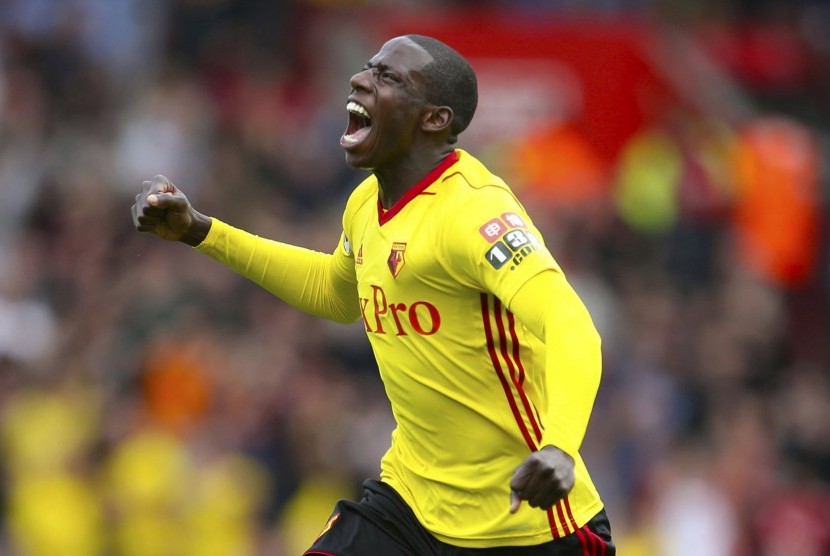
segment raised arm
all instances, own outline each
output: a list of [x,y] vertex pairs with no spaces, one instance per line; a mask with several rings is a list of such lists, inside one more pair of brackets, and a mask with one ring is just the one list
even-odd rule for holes
[[293,306],[308,313],[339,322],[354,322],[360,315],[353,273],[349,272],[349,261],[344,260],[341,254],[327,254],[262,238],[203,215],[194,209],[184,194],[164,176],[157,176],[151,181],[146,181],[132,208],[133,222],[138,231],[151,233],[168,240],[186,243],[227,266]]

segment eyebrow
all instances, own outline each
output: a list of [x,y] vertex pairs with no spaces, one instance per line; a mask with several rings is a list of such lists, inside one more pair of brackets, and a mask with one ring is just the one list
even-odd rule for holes
[[373,62],[370,60],[364,65],[364,69],[371,69],[376,68],[380,70],[385,70],[392,69],[391,67],[386,64],[377,62]]
[[415,86],[415,76],[421,75],[421,71],[413,72],[391,66],[383,62],[374,62],[370,60],[364,64],[363,70],[376,69],[380,72],[388,71],[396,75],[401,83],[410,86]]

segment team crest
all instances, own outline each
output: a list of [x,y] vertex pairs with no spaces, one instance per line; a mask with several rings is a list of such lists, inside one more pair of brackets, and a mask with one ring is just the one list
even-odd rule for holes
[[393,277],[397,278],[397,277],[405,263],[404,253],[406,248],[406,243],[398,242],[393,243],[387,263]]

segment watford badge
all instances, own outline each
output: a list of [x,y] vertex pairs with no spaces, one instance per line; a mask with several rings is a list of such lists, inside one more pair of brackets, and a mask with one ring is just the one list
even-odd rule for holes
[[398,278],[397,277],[405,263],[404,253],[406,248],[406,243],[394,242],[392,247],[387,263],[390,270],[394,278]]

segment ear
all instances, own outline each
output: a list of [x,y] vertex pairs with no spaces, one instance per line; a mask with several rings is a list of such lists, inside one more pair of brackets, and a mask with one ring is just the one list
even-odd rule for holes
[[427,132],[438,132],[449,128],[453,118],[453,110],[447,106],[441,106],[429,105],[422,115],[422,119],[421,128]]

